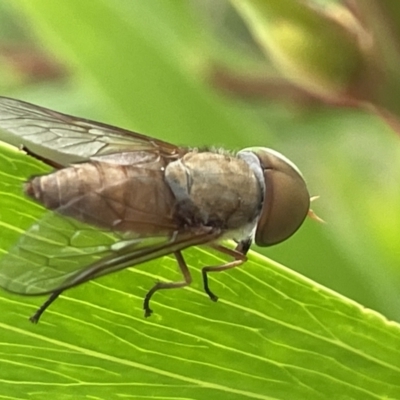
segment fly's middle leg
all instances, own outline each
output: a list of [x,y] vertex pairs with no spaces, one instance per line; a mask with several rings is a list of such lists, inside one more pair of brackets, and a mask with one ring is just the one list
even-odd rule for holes
[[149,317],[153,312],[150,306],[150,301],[155,292],[159,290],[166,289],[172,289],[181,288],[190,285],[192,281],[192,278],[189,270],[183,258],[182,254],[178,251],[173,253],[178,263],[178,265],[182,273],[183,279],[182,281],[174,282],[157,282],[148,292],[145,297],[143,305],[144,313],[145,317]]

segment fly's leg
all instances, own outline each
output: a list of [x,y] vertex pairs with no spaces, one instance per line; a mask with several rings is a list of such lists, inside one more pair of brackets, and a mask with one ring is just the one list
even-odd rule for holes
[[210,290],[208,280],[208,273],[213,272],[219,272],[234,268],[244,263],[247,259],[246,255],[251,245],[251,241],[249,238],[238,243],[237,247],[233,250],[217,245],[213,245],[214,248],[225,254],[232,256],[234,260],[225,264],[216,266],[211,266],[203,267],[202,270],[203,284],[204,290],[212,301],[216,302],[218,300],[218,296],[217,296]]
[[212,301],[216,302],[218,300],[218,296],[215,295],[209,288],[208,277],[208,273],[213,272],[219,272],[234,268],[242,264],[246,261],[246,257],[243,255],[239,255],[238,253],[237,257],[243,257],[222,265],[214,266],[209,266],[202,268],[202,273],[204,290]]
[[178,251],[173,253],[177,261],[183,277],[183,280],[178,282],[157,282],[149,291],[146,295],[144,301],[143,305],[145,317],[149,317],[153,312],[150,307],[150,301],[155,292],[162,289],[172,289],[181,288],[190,285],[192,281],[192,278],[189,270],[183,258],[182,254]]
[[49,297],[39,308],[29,319],[32,323],[37,324],[40,318],[43,313],[58,297],[62,292],[62,290],[60,290],[52,293]]

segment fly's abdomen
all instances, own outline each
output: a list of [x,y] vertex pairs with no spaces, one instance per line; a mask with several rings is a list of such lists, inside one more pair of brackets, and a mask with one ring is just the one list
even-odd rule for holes
[[67,206],[73,202],[77,201],[87,194],[100,188],[102,184],[99,172],[95,165],[90,163],[86,163],[59,170],[47,175],[35,177],[25,184],[25,193],[36,200],[41,203],[47,208],[54,210]]
[[92,224],[112,230],[129,231],[144,235],[152,234],[166,231],[171,232],[176,228],[172,221],[174,198],[169,188],[164,182],[162,170],[139,168],[134,166],[120,165],[98,162],[89,162],[62,169],[48,175],[33,178],[25,185],[25,193],[48,208],[86,223]]

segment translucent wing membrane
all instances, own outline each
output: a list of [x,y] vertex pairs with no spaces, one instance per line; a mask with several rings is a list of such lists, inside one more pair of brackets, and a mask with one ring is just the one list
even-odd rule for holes
[[0,286],[11,292],[28,295],[38,295],[68,288],[109,273],[178,251],[187,247],[206,243],[214,240],[219,236],[219,232],[209,229],[181,233],[176,232],[168,236],[142,238],[129,234],[97,229],[71,218],[66,217],[50,211],[43,219],[33,225],[19,240],[13,248],[0,259]]
[[173,157],[178,154],[178,148],[174,145],[133,132],[97,122],[70,116],[17,100],[0,97],[0,140],[19,147],[23,146],[33,153],[43,158],[55,161],[61,165],[65,165],[86,160],[92,157],[131,151],[150,151],[157,152],[166,157]]
[[48,213],[40,222],[36,223],[21,237],[16,245],[0,261],[0,278],[1,286],[10,291],[25,294],[37,294],[51,291],[58,287],[78,270],[109,254],[113,245],[119,240],[118,236],[98,230],[91,229],[75,220],[65,218],[54,213]]

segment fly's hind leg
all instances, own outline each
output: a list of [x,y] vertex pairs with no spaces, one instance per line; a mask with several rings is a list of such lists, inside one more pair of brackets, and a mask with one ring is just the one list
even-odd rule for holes
[[192,278],[189,270],[183,258],[182,254],[178,251],[173,253],[178,263],[178,265],[182,273],[183,279],[182,281],[174,282],[157,282],[149,291],[146,295],[144,301],[143,305],[145,317],[149,317],[153,312],[150,307],[150,301],[155,292],[162,289],[172,289],[181,288],[190,285],[192,281]]
[[37,324],[40,318],[43,313],[58,297],[62,292],[62,290],[60,290],[52,293],[49,297],[39,308],[29,319],[32,323]]
[[234,260],[225,264],[220,265],[216,266],[207,266],[202,268],[203,286],[204,290],[212,301],[217,302],[218,298],[210,289],[208,279],[208,273],[213,272],[219,272],[234,268],[244,263],[247,259],[246,255],[251,245],[251,239],[245,239],[247,240],[240,241],[237,246],[234,250],[218,245],[213,245],[212,247],[221,252],[228,255],[233,256]]

